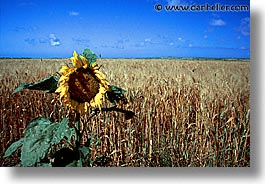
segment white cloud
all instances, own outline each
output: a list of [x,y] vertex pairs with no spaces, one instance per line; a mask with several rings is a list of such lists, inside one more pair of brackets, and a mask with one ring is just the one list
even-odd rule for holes
[[74,44],[83,45],[89,45],[87,44],[91,41],[89,39],[81,37],[75,37],[71,39],[73,40],[72,41],[76,43]]
[[208,37],[208,35],[204,35],[204,37],[202,38],[207,39]]
[[251,35],[250,34],[250,18],[248,17],[244,17],[246,18],[241,19],[240,28],[239,26],[239,31],[240,31],[242,35],[247,36]]
[[79,12],[71,11],[69,13],[70,16],[78,16],[79,14]]
[[179,42],[180,41],[184,41],[182,37],[178,37]]
[[25,41],[25,42],[31,45],[36,45],[36,40],[33,38],[27,38],[23,40]]
[[155,43],[153,43],[151,38],[145,38],[144,40],[140,42],[135,44],[136,47],[143,47],[153,44]]
[[210,25],[215,26],[222,26],[226,25],[226,22],[221,19],[213,19],[210,23]]
[[154,44],[151,39],[152,38],[145,38],[144,40],[140,42],[135,44],[136,47],[144,47],[149,45]]
[[151,39],[149,38],[144,39],[145,42],[151,42]]
[[50,45],[53,46],[57,46],[61,45],[61,43],[59,39],[54,35],[56,34],[50,34],[49,38],[50,36]]

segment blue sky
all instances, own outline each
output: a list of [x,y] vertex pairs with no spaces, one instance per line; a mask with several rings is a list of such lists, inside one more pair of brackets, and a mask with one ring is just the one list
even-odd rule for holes
[[[182,5],[186,6],[197,5],[215,5],[216,2],[222,5],[247,5],[250,9],[249,0],[214,0],[210,1],[196,0],[0,0],[1,13],[0,18],[0,57],[70,57],[73,51],[82,52],[84,48],[89,48],[97,54],[100,54],[104,57],[164,57],[168,56],[181,57],[211,57],[234,58],[250,58],[250,11],[166,11],[165,7],[171,5]],[[158,11],[154,8],[156,4],[161,4],[162,10]]]

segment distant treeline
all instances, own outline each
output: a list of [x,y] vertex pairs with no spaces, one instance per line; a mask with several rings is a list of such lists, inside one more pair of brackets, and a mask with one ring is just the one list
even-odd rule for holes
[[55,57],[50,58],[42,57],[44,58],[36,57],[0,57],[0,59],[66,59],[64,58],[60,58],[58,57],[59,58]]
[[[249,58],[223,58],[205,57],[177,57],[170,56],[166,57],[108,57],[102,57],[105,59],[171,59],[188,60],[200,60],[202,61],[213,60],[232,61],[248,61],[251,59]],[[0,59],[42,59],[66,59],[64,58],[59,58],[55,57],[49,58],[40,58],[22,57],[0,57]]]

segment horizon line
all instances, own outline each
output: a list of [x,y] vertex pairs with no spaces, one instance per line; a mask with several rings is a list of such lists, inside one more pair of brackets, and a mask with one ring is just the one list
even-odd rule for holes
[[[200,56],[192,57],[182,57],[166,56],[167,57],[162,56],[160,57],[97,57],[97,59],[218,59],[216,60],[229,59],[227,60],[231,59],[235,60],[236,59],[245,60],[249,60],[252,58],[248,57],[198,57]],[[0,55],[0,59],[69,59],[69,57],[1,57]]]

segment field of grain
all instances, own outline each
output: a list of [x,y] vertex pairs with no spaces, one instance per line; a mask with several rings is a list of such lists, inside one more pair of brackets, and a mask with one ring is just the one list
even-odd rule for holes
[[[233,61],[209,60],[205,61],[166,59],[98,59],[98,64],[102,65],[100,69],[107,77],[110,83],[126,89],[126,93],[129,103],[120,106],[135,113],[135,117],[129,120],[125,119],[124,114],[117,112],[107,112],[94,117],[91,121],[87,121],[88,114],[80,119],[88,124],[87,136],[96,140],[91,146],[91,160],[94,161],[94,166],[112,166],[139,167],[144,166],[165,167],[250,167],[250,104],[249,61]],[[59,121],[67,115],[60,101],[55,94],[48,94],[41,91],[34,91],[24,90],[12,96],[12,91],[21,83],[38,81],[57,72],[63,64],[69,63],[69,59],[0,59],[0,78],[1,82],[0,103],[0,166],[19,166],[20,149],[9,158],[3,158],[4,152],[9,145],[23,136],[23,131],[29,121],[37,116],[49,117],[54,122]],[[105,162],[97,163],[97,159],[105,157]]]

